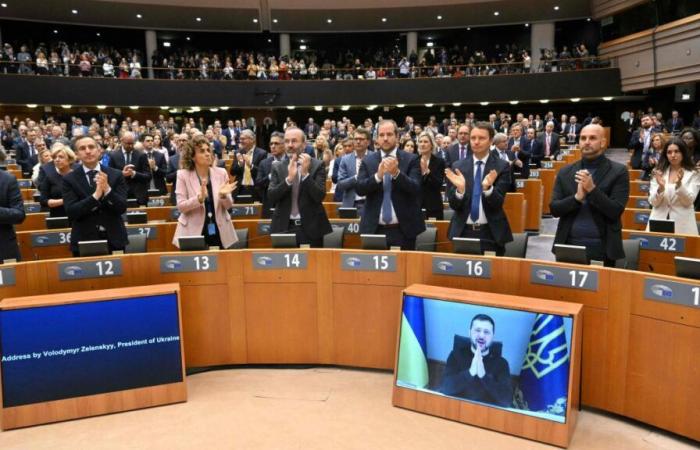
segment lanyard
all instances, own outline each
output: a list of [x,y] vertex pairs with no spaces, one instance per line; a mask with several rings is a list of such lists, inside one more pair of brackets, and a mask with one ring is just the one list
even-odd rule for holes
[[[212,223],[213,213],[213,200],[211,199],[211,195],[208,195],[204,202],[207,213],[208,221]],[[197,176],[199,183],[200,187],[202,184],[202,180],[195,168],[195,172]],[[208,184],[212,182],[211,181],[210,173],[208,170]],[[208,190],[208,185],[207,188]]]

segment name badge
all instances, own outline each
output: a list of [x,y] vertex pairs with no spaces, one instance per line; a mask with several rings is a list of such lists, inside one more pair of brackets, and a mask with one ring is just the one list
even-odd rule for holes
[[308,263],[307,258],[307,254],[303,252],[275,253],[256,252],[251,254],[254,269],[266,270],[273,269],[306,269]]
[[216,272],[218,269],[218,257],[215,255],[195,255],[160,256],[160,273],[202,272]]
[[43,233],[31,233],[31,243],[32,247],[44,247],[60,245],[70,244],[71,238],[71,232],[47,232]]
[[258,214],[259,208],[258,206],[234,206],[229,210],[231,218],[232,217],[256,216]]
[[371,271],[392,272],[396,272],[396,255],[376,254],[351,254],[343,253],[341,256],[341,269],[345,271]]
[[144,227],[128,227],[126,228],[128,236],[137,235],[146,235],[148,240],[152,240],[157,238],[158,227],[142,226]]
[[644,283],[644,298],[647,300],[657,301],[691,307],[700,308],[700,286],[684,283],[666,280],[651,278],[645,278]]
[[540,177],[540,173],[539,170],[534,169],[536,170],[531,170],[529,174],[529,178],[536,179]]
[[334,222],[333,225],[340,226],[341,226],[345,229],[344,233],[347,234],[351,235],[355,235],[359,234],[359,231],[360,225],[359,221],[355,221],[353,222]]
[[573,269],[542,265],[533,264],[531,267],[531,273],[530,277],[531,283],[536,284],[547,285],[575,289],[580,289],[594,291],[598,291],[598,272],[593,270]]
[[122,265],[120,259],[108,259],[96,261],[79,261],[62,263],[58,263],[59,280],[63,281],[79,279],[97,278],[118,276],[122,275]]
[[0,286],[14,286],[16,283],[16,276],[14,267],[10,267],[8,268],[4,268],[0,269]]
[[554,166],[553,161],[549,160],[551,161],[542,161],[541,164],[542,168],[545,169],[552,169]]
[[453,258],[447,258],[434,256],[432,259],[432,274],[439,275],[456,276],[478,278],[491,279],[491,260]]
[[516,188],[519,189],[523,189],[525,186],[525,180],[519,179],[517,180],[516,181]]
[[640,242],[640,248],[645,250],[678,253],[685,253],[685,238],[677,237],[670,237],[647,235],[631,234],[629,239],[638,239]]

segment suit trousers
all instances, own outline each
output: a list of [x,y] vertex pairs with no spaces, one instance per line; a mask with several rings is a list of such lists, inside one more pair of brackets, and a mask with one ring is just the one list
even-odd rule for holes
[[301,225],[296,225],[294,221],[290,221],[289,227],[287,232],[296,234],[297,242],[300,245],[304,245],[309,244],[313,248],[323,248],[323,238],[314,240],[309,237],[304,231]]
[[463,230],[460,237],[481,239],[481,251],[483,252],[490,251],[495,252],[497,256],[503,256],[505,253],[505,247],[497,244],[495,240],[488,224],[486,224],[481,226],[479,230],[473,230],[467,226]]
[[399,247],[403,250],[415,250],[416,242],[415,238],[411,239],[406,237],[402,232],[398,225],[388,225],[390,226],[379,225],[377,229],[377,234],[384,234],[386,237],[387,245],[390,247]]

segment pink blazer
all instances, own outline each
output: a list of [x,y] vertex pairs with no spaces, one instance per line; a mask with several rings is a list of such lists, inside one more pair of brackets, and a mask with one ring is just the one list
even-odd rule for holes
[[[205,205],[199,203],[197,196],[200,191],[200,183],[195,170],[180,169],[177,173],[176,195],[177,207],[180,213],[172,244],[179,248],[178,238],[182,236],[196,236],[201,235],[204,226],[206,213]],[[224,168],[212,167],[210,171],[212,189],[214,196],[215,218],[218,227],[223,248],[228,248],[238,241],[228,210],[233,204],[233,200],[230,194],[223,199],[219,198],[218,194],[219,188],[228,181],[228,175]]]

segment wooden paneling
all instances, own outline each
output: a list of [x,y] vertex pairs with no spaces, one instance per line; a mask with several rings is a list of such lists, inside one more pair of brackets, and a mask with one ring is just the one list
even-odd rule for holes
[[526,203],[527,201],[525,224],[525,229],[530,230],[539,231],[540,227],[543,208],[543,192],[542,181],[538,179],[529,179],[527,180],[523,180],[524,186],[518,189],[518,192],[523,193]]

